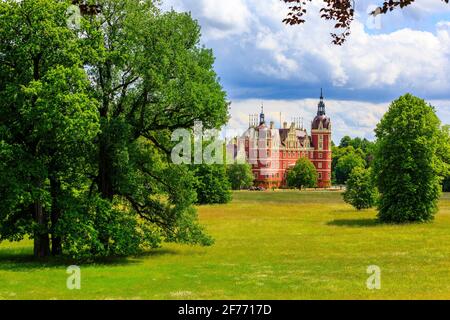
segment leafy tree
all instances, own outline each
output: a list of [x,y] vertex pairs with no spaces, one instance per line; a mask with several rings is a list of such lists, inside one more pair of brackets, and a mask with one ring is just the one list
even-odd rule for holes
[[345,202],[350,204],[358,210],[366,209],[371,208],[375,205],[377,193],[372,180],[371,169],[367,169],[359,167],[353,169],[347,182],[347,189],[343,196]]
[[308,159],[304,158],[300,158],[297,162],[293,169],[288,172],[287,181],[289,187],[298,188],[300,189],[305,188],[312,188],[317,186],[318,178],[318,174],[316,169],[312,162]]
[[432,220],[438,209],[438,202],[441,190],[439,173],[442,167],[442,160],[437,153],[441,139],[440,121],[436,115],[434,108],[421,99],[408,94],[394,101],[376,129],[377,143],[374,165],[374,172],[380,196],[379,205],[379,217],[381,221],[398,223],[418,221],[422,222]]
[[346,184],[349,177],[354,168],[359,167],[364,168],[366,164],[365,160],[361,156],[361,155],[355,152],[351,152],[339,158],[335,168],[336,182],[339,184]]
[[[196,181],[188,167],[172,164],[170,159],[172,146],[171,137],[173,130],[184,128],[191,129],[196,121],[201,120],[205,129],[222,127],[228,120],[228,105],[225,94],[213,69],[214,59],[212,51],[200,46],[200,27],[189,14],[173,12],[161,13],[154,5],[154,1],[124,0],[98,0],[103,12],[99,16],[83,18],[82,28],[84,44],[93,54],[87,54],[85,64],[92,80],[91,89],[101,102],[99,109],[102,132],[98,139],[97,152],[97,169],[94,173],[92,192],[110,203],[118,201],[137,219],[143,219],[164,241],[206,244],[210,244],[210,240],[203,232],[196,219],[195,211],[192,206],[195,201],[195,191],[193,187]],[[108,243],[108,236],[101,242]]]
[[347,147],[351,145],[352,139],[350,136],[345,136],[341,139],[339,147],[342,148],[343,148]]
[[227,171],[228,179],[231,184],[232,190],[240,190],[248,188],[252,186],[254,181],[254,178],[251,165],[247,164],[237,164],[228,165]]
[[231,185],[228,179],[224,165],[209,165],[203,164],[194,166],[194,173],[197,181],[195,185],[195,189],[197,194],[197,204],[222,204],[230,202],[232,197],[231,192]]
[[203,121],[204,128],[219,128],[228,120],[228,105],[225,94],[213,69],[214,58],[211,51],[199,45],[200,28],[189,14],[172,12],[161,13],[152,1],[126,0],[98,0],[100,14],[84,16],[78,29],[69,29],[66,23],[69,2],[49,0],[7,1],[0,2],[0,167],[0,240],[19,240],[29,233],[35,240],[35,255],[48,256],[51,235],[55,254],[67,253],[77,258],[132,254],[146,248],[157,246],[161,241],[208,245],[212,242],[198,223],[194,206],[196,195],[194,188],[196,179],[187,166],[171,164],[171,133],[177,128],[191,128],[196,120]]
[[81,51],[76,36],[66,27],[67,13],[67,3],[48,0],[18,2],[9,0],[0,2],[0,195],[0,240],[21,240],[28,234],[34,241],[34,252],[37,257],[50,255],[50,235],[52,243],[51,250],[54,255],[62,253],[62,237],[59,226],[62,207],[67,206],[69,202],[84,192],[82,186],[89,182],[83,171],[91,166],[87,161],[94,139],[99,131],[99,119],[97,113],[97,101],[87,94],[89,83],[80,60]]
[[[355,11],[355,1],[347,0],[325,0],[324,5],[320,10],[322,19],[336,21],[335,28],[337,29],[341,29],[342,33],[332,33],[333,43],[337,45],[342,45],[350,34],[351,25],[354,19]],[[296,25],[305,23],[305,16],[307,12],[307,3],[313,0],[280,0],[290,5],[287,18],[282,21],[290,25]],[[395,1],[392,0],[388,1],[384,1],[381,6],[380,6],[370,14],[374,16],[381,14],[385,14],[396,9],[406,7],[414,3],[416,0],[399,0]],[[448,4],[450,0],[440,0]]]

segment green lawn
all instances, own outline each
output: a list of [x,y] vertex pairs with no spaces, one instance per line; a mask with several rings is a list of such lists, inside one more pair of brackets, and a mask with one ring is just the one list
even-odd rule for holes
[[[268,192],[258,193],[243,192],[234,194],[234,203],[223,206],[208,206],[199,208],[200,218],[217,241],[213,247],[207,248],[170,245],[141,257],[98,264],[82,265],[82,288],[78,291],[69,291],[66,287],[66,265],[53,261],[43,265],[32,261],[30,242],[0,244],[0,298],[7,299],[295,299],[450,299],[450,194],[444,194],[440,204],[440,212],[434,223],[401,226],[379,225],[375,223],[375,211],[357,212],[342,202],[340,193],[324,192]],[[378,265],[382,271],[382,290],[371,291],[366,288],[366,270],[369,265]]]

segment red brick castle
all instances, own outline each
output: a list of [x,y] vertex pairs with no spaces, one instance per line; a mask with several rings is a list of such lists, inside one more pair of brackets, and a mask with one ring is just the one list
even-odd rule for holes
[[254,116],[250,116],[250,121],[249,128],[241,138],[242,143],[245,144],[245,153],[247,161],[252,164],[253,172],[255,179],[255,185],[267,188],[276,188],[286,186],[286,181],[287,173],[296,163],[299,158],[308,158],[315,166],[318,172],[318,186],[321,188],[327,188],[331,186],[331,181],[332,171],[331,166],[332,162],[331,139],[331,119],[327,117],[323,94],[321,94],[317,115],[312,122],[310,136],[307,131],[299,121],[293,122],[290,126],[285,122],[282,128],[276,129],[273,121],[267,126],[263,107],[258,119]]

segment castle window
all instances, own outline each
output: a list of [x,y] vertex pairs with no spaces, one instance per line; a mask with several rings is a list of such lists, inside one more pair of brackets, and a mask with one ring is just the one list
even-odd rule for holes
[[322,159],[323,157],[323,155],[320,151],[319,156],[319,158]]
[[318,164],[318,168],[321,169],[322,169],[322,164],[320,161]]
[[323,150],[323,142],[324,138],[323,140],[323,135],[319,135],[319,150]]
[[322,179],[323,176],[321,172],[320,171],[318,175],[320,180],[321,179]]

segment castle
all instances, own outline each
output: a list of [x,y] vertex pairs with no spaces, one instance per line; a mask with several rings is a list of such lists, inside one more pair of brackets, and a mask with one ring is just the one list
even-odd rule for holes
[[250,116],[249,128],[240,139],[245,146],[245,155],[248,162],[252,165],[252,169],[255,179],[255,186],[267,188],[277,188],[286,186],[287,172],[294,167],[299,158],[308,158],[314,165],[318,173],[318,188],[327,188],[331,186],[332,173],[331,128],[331,119],[327,117],[323,94],[321,94],[317,115],[312,122],[310,136],[299,121],[291,123],[290,127],[285,121],[282,128],[276,129],[274,122],[270,122],[267,126],[263,106],[259,118],[259,122],[256,116]]

